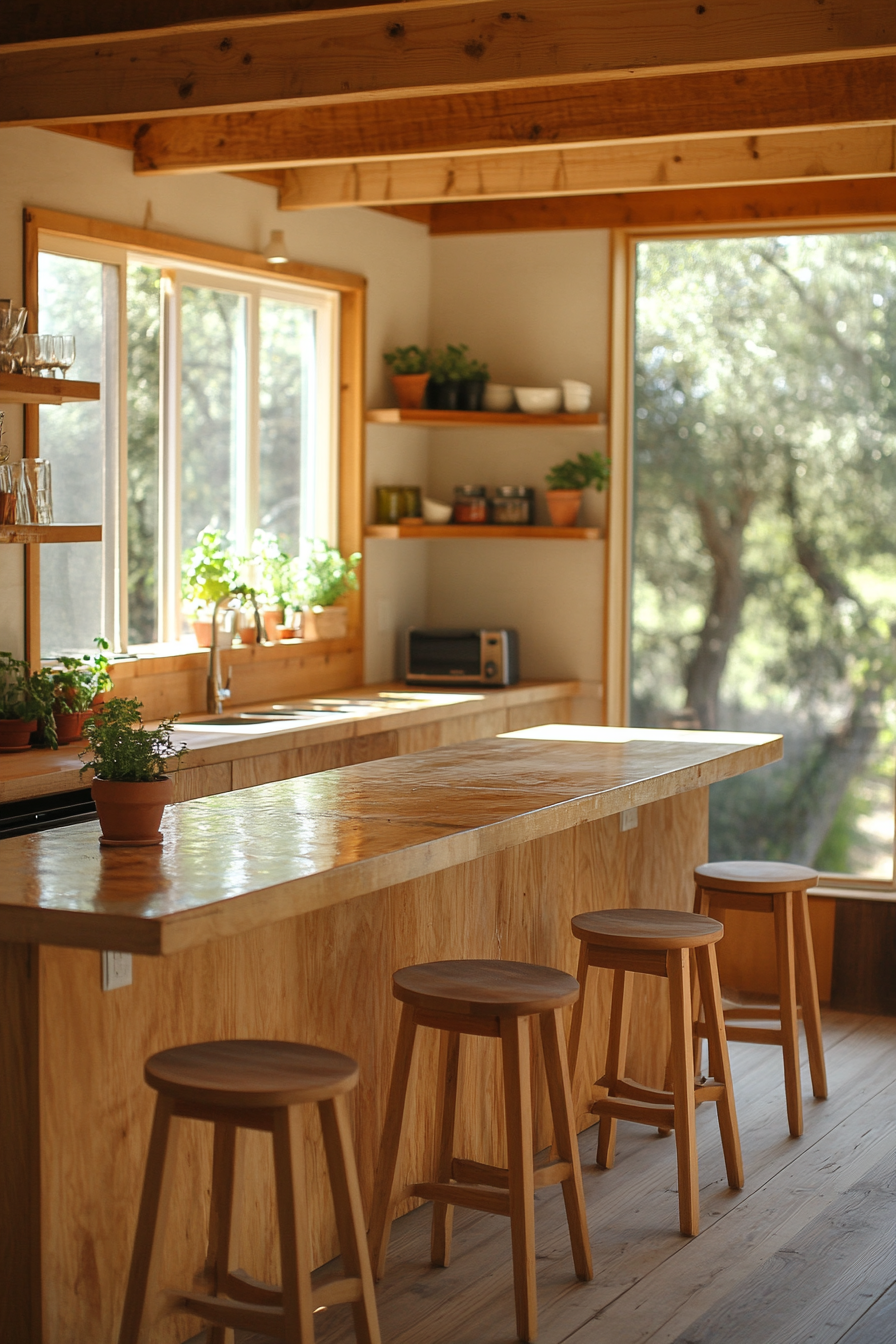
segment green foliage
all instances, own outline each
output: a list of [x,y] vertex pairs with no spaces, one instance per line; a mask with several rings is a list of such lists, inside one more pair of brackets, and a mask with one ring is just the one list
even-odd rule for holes
[[184,554],[182,572],[182,594],[185,602],[193,611],[203,606],[209,606],[223,599],[240,582],[237,561],[230,548],[225,545],[226,538],[219,529],[207,525],[198,535],[197,544]]
[[243,572],[253,576],[258,599],[269,607],[282,609],[296,605],[292,564],[292,558],[284,549],[280,539],[273,533],[258,529],[254,535],[250,555],[242,566]]
[[127,268],[127,322],[128,344],[127,373],[128,579],[128,638],[131,643],[149,643],[157,640],[158,570],[160,347],[161,311],[161,272],[159,267],[130,263]]
[[610,465],[609,460],[598,451],[591,454],[579,453],[576,459],[569,459],[551,468],[545,479],[548,490],[581,490],[593,484],[598,491],[603,491],[609,481]]
[[331,606],[341,597],[358,587],[356,571],[362,557],[358,552],[345,559],[337,549],[329,547],[327,542],[319,539],[312,542],[309,555],[294,562],[295,590],[302,607],[306,609]]
[[430,371],[430,352],[413,344],[405,347],[397,347],[393,350],[384,354],[384,360],[394,375],[418,375]]
[[57,744],[53,715],[54,689],[52,675],[45,669],[32,673],[26,663],[13,657],[11,652],[0,652],[0,719],[16,719],[26,722],[33,720],[42,720],[44,725],[43,733],[47,744],[55,748]]
[[443,349],[436,349],[429,352],[429,364],[432,381],[438,384],[457,381],[487,381],[490,375],[487,364],[468,358],[468,348],[467,344],[453,345],[449,344]]
[[164,720],[154,730],[144,727],[141,715],[142,703],[135,699],[116,698],[109,701],[85,725],[84,733],[89,745],[81,755],[82,760],[90,752],[92,757],[81,767],[81,773],[92,769],[96,778],[125,782],[150,782],[164,777],[166,762],[180,759],[189,749],[185,746],[175,748],[171,734],[175,719]]
[[51,669],[55,698],[53,707],[55,713],[62,714],[84,712],[90,709],[96,696],[113,688],[112,680],[108,672],[110,661],[106,652],[110,647],[107,641],[100,636],[94,640],[98,652],[94,655],[69,656],[60,658],[61,667]]

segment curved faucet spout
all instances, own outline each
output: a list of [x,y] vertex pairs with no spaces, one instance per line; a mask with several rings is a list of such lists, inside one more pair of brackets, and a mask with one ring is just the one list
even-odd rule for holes
[[254,611],[257,643],[264,643],[264,632],[255,590],[247,587],[241,587],[232,590],[215,602],[212,616],[209,667],[207,679],[207,709],[209,713],[223,714],[223,701],[231,696],[231,673],[229,669],[226,686],[221,684],[220,653],[218,642],[218,617],[220,609],[227,606],[236,598],[244,600],[248,596],[251,600]]

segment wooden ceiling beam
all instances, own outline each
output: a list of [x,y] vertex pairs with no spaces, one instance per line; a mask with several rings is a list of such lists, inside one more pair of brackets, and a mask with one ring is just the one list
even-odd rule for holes
[[429,209],[429,232],[434,236],[493,233],[622,228],[653,230],[688,228],[702,230],[750,228],[760,225],[788,228],[852,226],[876,227],[896,220],[896,177],[874,179],[802,182],[791,184],[695,189],[513,201],[501,200],[432,205]]
[[714,0],[705,6],[688,0],[536,0],[523,11],[499,11],[487,0],[411,0],[396,5],[235,19],[131,33],[7,45],[0,48],[0,125],[44,125],[77,121],[142,118],[169,113],[253,110],[326,102],[586,82],[651,74],[773,65],[896,54],[896,8],[871,0],[752,0],[745,19],[744,0]]
[[889,126],[694,140],[538,151],[520,155],[363,161],[347,165],[323,165],[285,170],[279,208],[286,210],[356,206],[398,205],[492,198],[516,199],[756,182],[783,182],[822,177],[839,178],[877,177],[896,172],[896,127]]
[[146,175],[277,168],[349,160],[498,152],[526,152],[535,148],[709,136],[782,130],[880,124],[896,121],[896,58],[874,58],[797,66],[754,68],[523,90],[488,91],[445,97],[334,104],[286,110],[87,124],[56,128],[103,142],[133,148],[135,172]]

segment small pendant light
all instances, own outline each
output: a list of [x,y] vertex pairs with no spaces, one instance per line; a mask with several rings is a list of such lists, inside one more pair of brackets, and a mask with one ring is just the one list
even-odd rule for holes
[[282,264],[288,261],[283,230],[272,230],[268,244],[264,247],[263,255],[270,264]]

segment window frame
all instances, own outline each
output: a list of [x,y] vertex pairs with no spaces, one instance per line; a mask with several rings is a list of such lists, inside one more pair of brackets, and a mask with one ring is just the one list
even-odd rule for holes
[[[251,289],[257,307],[264,298],[295,294],[297,301],[330,308],[326,338],[330,346],[332,375],[323,390],[334,448],[329,455],[329,507],[323,533],[346,554],[361,549],[363,530],[364,430],[363,391],[366,278],[350,272],[292,262],[274,268],[262,255],[162,233],[40,209],[24,209],[25,300],[34,328],[38,329],[38,253],[44,251],[81,256],[119,265],[119,312],[126,311],[127,261],[137,255],[173,278],[172,290],[186,277],[245,293]],[[119,568],[126,559],[127,457],[127,369],[124,357],[118,360],[120,409],[115,467],[117,471],[116,509],[108,508],[103,527],[115,526]],[[160,544],[160,583],[168,586],[159,606],[169,617],[159,636],[172,642],[181,634],[175,627],[179,610],[179,507],[168,510],[162,526],[170,545]],[[40,546],[25,547],[25,582],[26,655],[32,666],[40,666]],[[349,631],[360,681],[363,663],[361,591],[349,595]],[[179,324],[170,321],[162,320],[162,358],[176,358],[175,379],[179,390]],[[25,457],[39,456],[39,407],[25,407]],[[162,405],[161,435],[179,432],[179,391]],[[258,384],[250,372],[247,400],[247,431],[257,435]],[[179,451],[168,454],[168,498],[179,499]],[[115,605],[115,629],[127,631],[126,593]],[[257,480],[247,493],[246,518],[257,499]],[[177,550],[161,563],[174,539]],[[171,661],[171,648],[157,655]],[[257,371],[257,349],[250,356]],[[189,650],[172,657],[190,657]]]
[[[766,219],[756,225],[719,223],[643,226],[610,230],[610,342],[608,452],[613,465],[608,488],[604,618],[604,721],[611,726],[628,726],[630,714],[630,667],[634,525],[634,396],[636,252],[638,243],[662,240],[677,240],[844,233],[896,230],[896,215],[881,214],[865,217],[826,217]],[[862,878],[851,874],[822,873],[816,890],[828,894],[887,897],[896,892],[896,839],[894,835],[893,876],[889,879]]]

